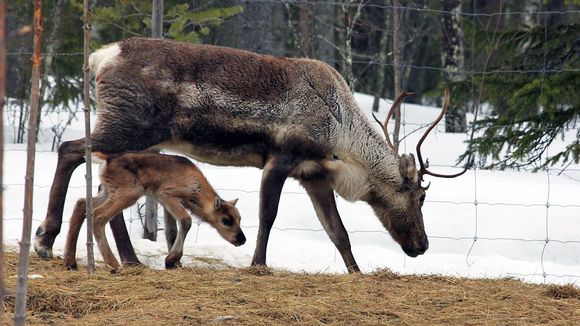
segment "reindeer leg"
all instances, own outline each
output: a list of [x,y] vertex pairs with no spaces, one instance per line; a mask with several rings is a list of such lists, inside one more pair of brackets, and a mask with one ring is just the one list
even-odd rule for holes
[[256,246],[251,265],[266,265],[266,251],[270,232],[277,214],[280,197],[281,192],[285,181],[291,171],[298,163],[296,158],[288,156],[277,156],[269,159],[266,163],[263,170],[260,193],[259,227]]
[[105,226],[112,218],[120,213],[125,208],[137,201],[142,194],[138,191],[132,191],[126,190],[118,193],[109,194],[102,204],[94,209],[94,236],[104,261],[114,270],[118,268],[119,264],[111,250],[106,237]]
[[312,181],[301,181],[301,183],[306,190],[312,202],[317,215],[323,227],[340,253],[345,263],[349,273],[360,272],[360,270],[351,251],[351,247],[347,231],[344,227],[337,209],[333,191],[328,182],[322,180]]
[[[180,260],[183,254],[183,249],[185,238],[191,227],[192,222],[191,218],[185,209],[181,205],[177,199],[173,198],[165,198],[161,200],[166,211],[165,213],[170,212],[170,215],[166,214],[164,216],[168,215],[170,217],[172,216],[179,221],[180,227],[175,237],[171,248],[165,260],[165,265],[166,269],[170,269],[181,266]],[[171,224],[175,225],[175,221]]]
[[164,207],[164,232],[166,239],[168,250],[171,250],[175,242],[178,230],[177,231],[177,226],[175,218],[172,215],[168,210],[168,209]]
[[[51,189],[46,217],[37,230],[34,244],[34,248],[38,256],[42,258],[52,258],[52,248],[55,238],[59,233],[61,228],[63,208],[70,179],[73,172],[80,164],[84,163],[85,139],[81,138],[73,141],[64,142],[59,146],[57,166]],[[135,121],[121,119],[99,120],[91,137],[93,141],[92,150],[110,153],[119,153],[130,150],[144,150],[167,139],[169,135],[169,129],[161,131],[158,127],[142,128],[141,120]],[[118,243],[126,244],[120,247],[120,253],[129,261],[139,263],[131,246],[127,245],[126,229],[119,219],[112,226],[115,236],[121,237]],[[136,130],[140,131],[139,135],[134,134]]]
[[72,215],[70,220],[69,229],[64,250],[64,264],[67,269],[73,270],[77,270],[76,253],[76,249],[79,233],[85,218],[86,218],[86,199],[79,199],[76,204]]
[[[77,201],[70,220],[69,229],[64,250],[64,263],[65,267],[71,270],[77,270],[76,255],[76,251],[79,233],[83,223],[86,218],[86,199],[82,198]],[[95,207],[101,205],[107,197],[103,193],[99,193],[96,197],[93,198],[93,203]]]
[[38,256],[45,259],[52,258],[52,248],[55,238],[60,232],[62,221],[63,207],[70,179],[73,172],[80,164],[84,163],[84,138],[78,140],[63,142],[60,146],[58,152],[58,159],[57,166],[53,182],[51,188],[47,213],[46,217],[42,224],[37,228],[34,244],[34,248]]
[[120,214],[115,215],[111,221],[109,222],[119,254],[121,261],[123,265],[132,266],[142,265],[136,255],[129,236],[123,215],[123,212],[118,213]]

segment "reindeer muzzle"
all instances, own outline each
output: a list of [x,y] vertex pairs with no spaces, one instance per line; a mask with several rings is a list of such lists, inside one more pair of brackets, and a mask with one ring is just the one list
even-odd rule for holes
[[231,243],[234,244],[236,246],[240,246],[246,243],[246,238],[243,232],[241,231],[236,234],[235,241]]

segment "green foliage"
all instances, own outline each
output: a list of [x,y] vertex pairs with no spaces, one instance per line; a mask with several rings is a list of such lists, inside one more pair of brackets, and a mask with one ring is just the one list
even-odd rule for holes
[[[152,1],[115,0],[112,5],[98,7],[93,10],[91,17],[104,43],[132,36],[141,36],[146,37],[151,34]],[[203,36],[208,35],[212,27],[218,26],[226,19],[242,12],[242,5],[220,8],[211,8],[198,11],[192,9],[189,4],[179,3],[179,1],[164,1],[164,36],[175,40],[193,43],[201,43]]]
[[[538,168],[556,164],[576,163],[580,162],[580,131],[576,132],[575,139],[569,140],[569,145],[557,153],[547,152],[548,146],[558,137],[563,137],[565,132],[575,127],[580,115],[580,95],[577,90],[580,83],[580,39],[580,25],[574,23],[557,25],[546,28],[542,26],[530,29],[505,30],[495,36],[499,46],[493,54],[487,73],[476,76],[471,80],[455,84],[453,88],[457,95],[454,100],[460,103],[469,101],[471,91],[483,85],[483,97],[481,101],[491,104],[493,111],[491,116],[478,120],[474,127],[481,135],[472,140],[471,152],[477,151],[483,158],[482,165],[488,167],[515,167],[534,166]],[[476,35],[480,38],[490,36],[481,30]],[[468,157],[466,152],[462,159]]]

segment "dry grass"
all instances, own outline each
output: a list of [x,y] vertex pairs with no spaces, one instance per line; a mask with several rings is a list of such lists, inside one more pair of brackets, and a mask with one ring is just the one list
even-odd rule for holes
[[[232,269],[194,269],[186,268],[169,271],[157,271],[144,268],[126,268],[113,275],[102,268],[90,277],[84,270],[73,272],[64,270],[61,260],[43,261],[31,256],[30,274],[41,274],[43,278],[29,280],[29,325],[203,325],[212,324],[235,325],[282,325],[293,324],[316,325],[544,325],[580,325],[580,290],[573,286],[547,286],[527,284],[512,279],[480,280],[434,276],[403,276],[384,270],[364,275],[332,275],[298,274],[260,268]],[[7,289],[15,289],[16,254],[7,253]],[[10,320],[15,296],[11,290],[5,303],[6,313],[4,321]]]

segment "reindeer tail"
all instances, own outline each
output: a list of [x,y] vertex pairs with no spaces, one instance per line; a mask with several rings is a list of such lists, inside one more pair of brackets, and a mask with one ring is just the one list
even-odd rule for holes
[[96,163],[101,164],[107,162],[111,157],[106,155],[105,153],[96,151],[98,152],[92,152],[91,154],[93,161],[93,163]]

